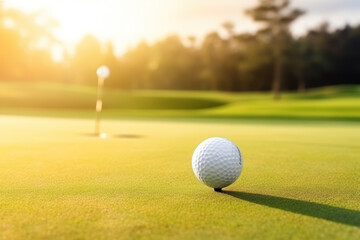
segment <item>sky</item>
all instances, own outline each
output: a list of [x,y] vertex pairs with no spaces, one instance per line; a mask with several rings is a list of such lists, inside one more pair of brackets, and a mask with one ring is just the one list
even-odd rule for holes
[[[1,0],[6,8],[16,8],[26,12],[31,12],[42,10],[47,12],[59,21],[60,25],[54,32],[58,39],[71,49],[86,34],[93,34],[103,42],[112,41],[115,46],[115,51],[119,55],[125,52],[129,47],[133,47],[140,42],[144,40],[151,43],[170,34],[179,34],[182,38],[192,35],[200,39],[213,30],[221,32],[221,22],[230,21],[235,23],[237,32],[255,32],[258,26],[254,23],[244,14],[244,10],[250,8],[256,4],[257,0],[125,0],[25,0]],[[300,35],[305,33],[307,29],[314,27],[325,21],[329,22],[331,27],[339,27],[347,24],[360,24],[360,0],[293,0],[292,5],[306,10],[307,14],[295,22],[292,27],[293,34]]]

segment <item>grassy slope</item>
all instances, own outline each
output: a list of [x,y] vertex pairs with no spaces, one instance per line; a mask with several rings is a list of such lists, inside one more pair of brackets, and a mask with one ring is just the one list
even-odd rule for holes
[[[79,120],[0,117],[1,136],[0,141],[0,239],[189,239],[359,239],[360,235],[360,126],[356,123],[309,123],[303,126],[296,122],[276,124],[270,121],[262,124],[241,124],[140,121],[105,121],[102,128],[111,135],[132,134],[134,138],[110,138],[101,140],[86,135],[93,126],[93,121]],[[191,170],[191,154],[198,143],[209,136],[222,136],[233,140],[240,148],[244,156],[244,168],[240,179],[226,190],[234,191],[226,194],[216,193],[199,182]]]
[[[321,89],[312,90],[305,94],[284,94],[282,101],[273,101],[270,93],[239,93],[235,94],[215,92],[154,91],[133,91],[127,92],[115,90],[106,90],[104,101],[104,117],[110,118],[127,117],[206,118],[247,119],[297,119],[320,120],[343,120],[360,121],[360,87],[351,86],[347,87],[329,87]],[[96,89],[87,87],[51,84],[0,83],[0,113],[9,114],[31,115],[93,117],[94,100],[96,96]]]

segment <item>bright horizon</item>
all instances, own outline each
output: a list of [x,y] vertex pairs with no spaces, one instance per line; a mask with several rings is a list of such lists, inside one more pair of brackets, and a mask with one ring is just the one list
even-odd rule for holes
[[[92,0],[84,1],[85,0],[72,1],[68,0],[56,1],[37,0],[33,1],[16,0],[10,1],[5,0],[3,5],[7,8],[15,8],[27,12],[43,10],[59,21],[60,26],[54,30],[55,36],[71,50],[78,41],[86,34],[91,34],[95,36],[102,42],[110,41],[114,44],[116,54],[120,55],[126,51],[129,47],[133,47],[140,42],[144,40],[151,43],[170,34],[177,34],[182,37],[192,35],[200,39],[207,33],[211,31],[221,31],[221,24],[226,21],[231,21],[235,23],[237,32],[252,32],[256,30],[256,25],[249,17],[244,15],[244,10],[249,8],[256,4],[256,0],[251,0],[246,2],[227,0],[204,0],[193,1],[189,0],[145,0],[119,1],[105,0],[101,2]],[[295,23],[292,28],[294,34],[302,34],[308,29],[316,26],[325,21],[329,21],[332,27],[339,27],[348,23],[353,24],[360,23],[360,4],[355,0],[297,0],[292,2],[292,6],[307,9],[307,14]]]

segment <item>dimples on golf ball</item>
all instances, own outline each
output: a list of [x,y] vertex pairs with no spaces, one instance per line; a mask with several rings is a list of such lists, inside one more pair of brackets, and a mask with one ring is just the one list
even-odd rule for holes
[[242,157],[240,152],[236,145],[232,142],[224,138],[216,137],[207,139],[199,144],[195,150],[192,157],[192,167],[195,174],[199,180],[208,186],[216,189],[225,187],[231,184],[236,181],[240,174],[242,169]]

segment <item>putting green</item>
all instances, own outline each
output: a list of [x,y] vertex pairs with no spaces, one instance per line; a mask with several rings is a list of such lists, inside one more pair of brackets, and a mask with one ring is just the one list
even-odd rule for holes
[[[102,123],[103,130],[109,134],[109,138],[101,139],[90,136],[93,125],[91,120],[60,119],[0,116],[1,139],[0,137],[0,239],[228,239],[360,239],[360,127],[359,123],[323,122],[307,122],[306,126],[298,122],[274,122],[252,123],[200,122],[107,120]],[[217,193],[197,180],[191,169],[191,156],[194,149],[202,140],[212,136],[220,136],[232,139],[240,148],[244,157],[244,167],[241,177],[223,193]]]

